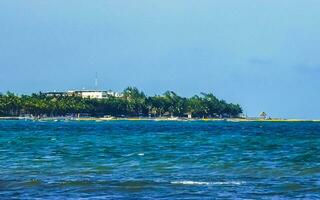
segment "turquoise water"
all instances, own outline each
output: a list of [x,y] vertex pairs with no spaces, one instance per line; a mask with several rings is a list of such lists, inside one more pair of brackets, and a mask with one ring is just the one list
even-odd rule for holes
[[112,199],[287,199],[291,198],[308,199],[320,199],[320,123],[266,123],[198,122],[129,122],[125,121],[103,122],[44,122],[0,121],[0,199],[32,199],[36,198],[53,199],[77,199],[81,198]]

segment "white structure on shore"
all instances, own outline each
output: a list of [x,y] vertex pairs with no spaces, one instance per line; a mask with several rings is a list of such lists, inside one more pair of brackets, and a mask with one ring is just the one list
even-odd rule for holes
[[79,90],[77,91],[68,91],[69,96],[79,96],[83,98],[97,99],[101,99],[108,98],[110,96],[117,97],[121,97],[121,94],[116,92],[111,91],[93,90]]
[[49,92],[43,93],[47,96],[56,97],[75,96],[92,99],[103,99],[107,98],[111,96],[116,97],[120,97],[123,95],[120,93],[115,92],[111,91],[95,90],[69,90],[71,91],[63,92],[55,92],[57,91],[51,92]]

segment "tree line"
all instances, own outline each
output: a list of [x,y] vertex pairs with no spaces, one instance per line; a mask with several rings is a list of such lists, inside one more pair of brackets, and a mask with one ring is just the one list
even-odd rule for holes
[[161,95],[148,96],[143,92],[134,87],[128,87],[123,92],[121,97],[109,96],[103,99],[89,99],[76,96],[48,96],[42,93],[27,95],[16,95],[13,93],[0,94],[0,116],[20,116],[24,115],[43,116],[62,116],[73,115],[102,116],[108,115],[118,117],[122,116],[124,117],[149,116],[156,117],[167,116],[184,117],[191,115],[198,118],[207,117],[237,117],[242,113],[242,109],[240,105],[226,102],[217,98],[211,93],[201,93],[201,95],[196,95],[189,98],[179,96],[174,92],[168,91]]

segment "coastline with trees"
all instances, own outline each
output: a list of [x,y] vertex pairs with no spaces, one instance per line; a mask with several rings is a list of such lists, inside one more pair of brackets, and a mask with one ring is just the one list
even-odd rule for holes
[[228,103],[221,99],[219,99],[211,93],[203,93],[188,98],[179,96],[174,91],[168,91],[161,95],[147,96],[145,93],[134,87],[127,87],[119,98],[111,95],[103,99],[98,99],[82,98],[78,96],[48,96],[43,93],[35,93],[31,95],[19,95],[9,92],[5,94],[0,94],[0,116],[5,117],[14,117],[29,116],[37,118],[70,116],[77,117],[101,117],[108,116],[124,118],[144,117],[155,118],[163,117],[196,118],[237,118],[243,111],[239,104]]

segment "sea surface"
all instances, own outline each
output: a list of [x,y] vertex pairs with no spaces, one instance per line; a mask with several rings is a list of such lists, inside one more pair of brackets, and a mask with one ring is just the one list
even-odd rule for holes
[[74,122],[0,121],[0,199],[295,199],[320,199],[320,123],[302,122],[273,123],[269,122],[162,122],[140,121]]

